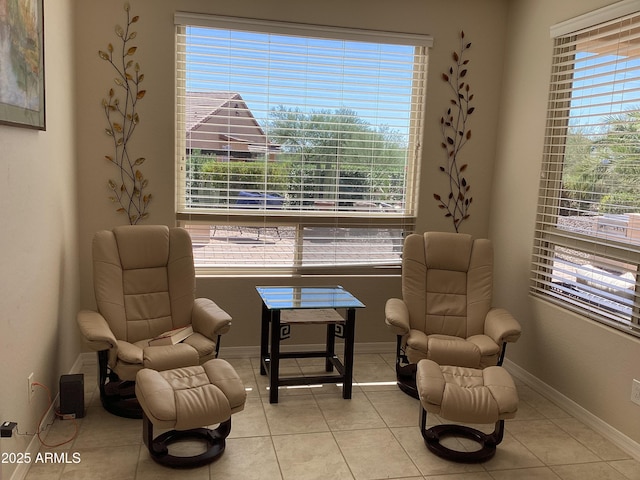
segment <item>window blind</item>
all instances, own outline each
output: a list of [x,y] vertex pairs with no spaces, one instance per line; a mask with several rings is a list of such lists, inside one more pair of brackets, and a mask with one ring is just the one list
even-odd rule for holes
[[532,292],[599,321],[634,335],[640,336],[639,318],[640,212],[640,13],[630,13],[574,32],[558,34],[554,39],[553,61],[533,258]]
[[200,265],[224,268],[277,268],[294,269],[315,266],[376,265],[398,265],[402,239],[414,224],[427,57],[430,37],[176,13],[176,119],[177,205],[178,219],[195,232],[202,244],[195,261]]

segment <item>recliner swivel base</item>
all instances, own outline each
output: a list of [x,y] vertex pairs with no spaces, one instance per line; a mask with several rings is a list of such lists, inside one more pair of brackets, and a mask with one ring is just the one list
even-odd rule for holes
[[416,385],[416,378],[417,364],[411,364],[401,365],[397,362],[396,367],[396,371],[397,385],[401,391],[414,398],[419,399],[418,391]]
[[[503,440],[504,426],[504,420],[499,420],[496,424],[494,432],[488,434],[467,426],[455,424],[448,424],[436,425],[430,428],[426,429],[426,419],[427,415],[426,411],[422,408],[421,417],[421,433],[428,449],[436,455],[444,459],[459,463],[477,463],[484,462],[492,458],[496,452],[496,446]],[[452,437],[465,438],[474,441],[480,445],[480,449],[472,451],[460,451],[451,449],[443,445],[440,441],[446,437]]]
[[[161,465],[173,468],[194,468],[206,465],[215,461],[223,454],[226,446],[226,441],[231,429],[231,419],[221,423],[216,429],[202,428],[197,428],[186,430],[171,430],[153,438],[153,424],[144,413],[143,418],[143,440],[148,449],[153,460]],[[203,453],[192,456],[177,456],[169,453],[169,445],[185,440],[198,440],[206,444],[207,448]]]
[[134,419],[142,419],[142,409],[135,394],[135,382],[131,381],[121,380],[116,373],[110,370],[108,366],[108,350],[102,350],[97,352],[98,358],[98,379],[101,403],[106,411],[117,416]]
[[[142,418],[142,410],[135,395],[132,397],[127,394],[117,394],[101,393],[101,402],[105,410],[114,415],[126,418],[134,419],[138,419]],[[124,387],[128,390],[134,386],[125,385]],[[129,384],[133,382],[125,382]]]

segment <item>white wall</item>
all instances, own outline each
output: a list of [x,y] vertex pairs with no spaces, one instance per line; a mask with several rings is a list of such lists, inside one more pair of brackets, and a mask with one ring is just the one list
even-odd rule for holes
[[[47,396],[43,389],[39,389],[32,405],[27,402],[27,376],[33,371],[35,380],[50,387],[54,396],[57,392],[59,375],[68,372],[81,350],[75,322],[75,313],[78,307],[78,279],[75,142],[73,32],[71,0],[48,0],[45,4],[45,66],[47,131],[39,131],[0,125],[0,198],[2,226],[0,230],[0,376],[0,420],[17,421],[19,433],[33,432],[39,418],[46,409]],[[1,439],[0,451],[24,452],[33,435],[15,435],[9,439]],[[9,478],[16,465],[2,464],[0,477]]]
[[517,0],[510,3],[504,77],[494,181],[490,236],[494,240],[496,252],[496,280],[497,302],[511,309],[523,325],[523,334],[518,343],[508,349],[507,356],[525,370],[635,441],[640,443],[640,407],[630,402],[632,378],[640,378],[640,340],[620,333],[532,297],[528,294],[530,266],[545,122],[552,49],[549,26],[614,2],[610,0],[582,0],[578,2],[567,0]]

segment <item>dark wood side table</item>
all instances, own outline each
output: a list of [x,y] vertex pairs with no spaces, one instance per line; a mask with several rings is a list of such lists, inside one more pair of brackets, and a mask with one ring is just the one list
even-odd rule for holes
[[[308,385],[321,382],[343,383],[343,398],[350,399],[352,394],[352,380],[356,309],[366,306],[341,286],[317,287],[300,287],[266,286],[256,288],[262,300],[260,374],[268,376],[270,389],[269,399],[271,403],[278,403],[278,386]],[[326,333],[326,348],[322,351],[312,351],[280,352],[280,341],[289,337],[291,325],[325,324],[327,328]],[[315,358],[325,358],[325,375],[280,378],[279,369],[280,358]],[[335,337],[344,337],[344,365],[335,353]],[[338,310],[345,310],[345,316],[340,315]]]

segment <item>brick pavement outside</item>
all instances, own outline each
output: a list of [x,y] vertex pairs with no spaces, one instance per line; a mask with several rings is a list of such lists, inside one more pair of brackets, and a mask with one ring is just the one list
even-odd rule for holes
[[[197,266],[223,267],[233,265],[254,266],[258,264],[275,267],[292,266],[295,253],[295,243],[292,232],[286,229],[242,227],[226,227],[211,228],[209,238],[204,235],[193,235],[194,249],[194,259]],[[376,236],[368,239],[348,237],[348,231],[343,238],[318,237],[305,239],[302,243],[303,259],[304,264],[347,264],[369,263],[372,259],[382,261],[390,258],[399,260],[401,248],[384,230]]]

